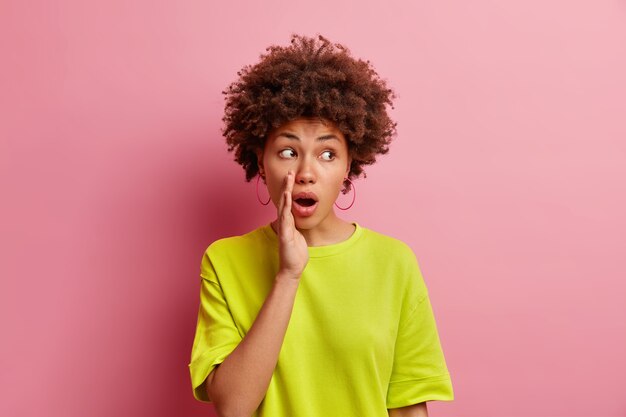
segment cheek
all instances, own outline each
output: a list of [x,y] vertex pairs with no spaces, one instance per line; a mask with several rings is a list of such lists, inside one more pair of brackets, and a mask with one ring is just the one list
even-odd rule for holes
[[272,195],[277,189],[280,193],[280,186],[282,182],[280,171],[276,166],[275,162],[266,156],[263,160],[264,169],[265,177],[265,182],[268,189]]
[[325,180],[326,188],[325,194],[333,201],[337,198],[341,191],[345,187],[343,186],[345,175],[345,171],[344,173],[343,167],[338,167],[329,172],[326,181]]
[[275,202],[278,202],[279,198],[284,186],[284,179],[286,176],[286,172],[284,176],[280,176],[275,173],[266,173],[266,185],[270,194]]
[[346,172],[345,166],[343,164],[340,166],[334,166],[332,172],[329,172],[329,177],[332,177],[332,182],[338,184],[343,184],[343,180],[347,177]]

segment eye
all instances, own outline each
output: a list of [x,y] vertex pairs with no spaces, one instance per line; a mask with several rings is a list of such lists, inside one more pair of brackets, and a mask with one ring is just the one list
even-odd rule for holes
[[286,159],[290,159],[296,156],[296,154],[294,150],[292,149],[284,149],[279,152],[279,156]]
[[329,161],[334,159],[335,157],[335,153],[327,150],[327,151],[322,152],[321,157],[324,161],[325,160]]

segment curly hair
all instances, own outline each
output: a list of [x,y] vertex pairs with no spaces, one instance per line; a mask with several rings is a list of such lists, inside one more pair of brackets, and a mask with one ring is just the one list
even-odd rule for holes
[[[373,164],[377,154],[386,154],[391,141],[396,134],[396,123],[392,121],[387,113],[387,104],[393,109],[395,94],[379,76],[368,61],[353,58],[347,48],[337,43],[333,44],[321,35],[315,38],[292,34],[290,46],[285,47],[273,45],[266,48],[267,53],[260,55],[260,62],[254,65],[246,65],[236,74],[240,77],[223,92],[226,96],[223,132],[230,152],[235,151],[235,161],[244,167],[247,181],[255,177],[259,171],[256,150],[263,149],[267,135],[274,129],[298,117],[318,118],[333,122],[346,138],[352,161],[348,177],[355,178],[363,173],[363,166]],[[346,190],[350,186],[346,181]]]

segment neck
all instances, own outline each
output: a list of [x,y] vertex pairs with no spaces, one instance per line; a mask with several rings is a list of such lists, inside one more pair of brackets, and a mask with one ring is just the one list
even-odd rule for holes
[[[343,220],[335,216],[333,219],[326,219],[331,221],[325,222],[312,229],[304,229],[296,228],[302,234],[306,241],[308,246],[312,247],[317,246],[321,246],[339,243],[348,239],[355,232],[355,226],[351,223]],[[274,220],[271,225],[275,232],[278,232],[277,220]]]
[[353,234],[355,227],[353,224],[337,218],[337,222],[331,227],[318,228],[312,229],[298,229],[307,242],[307,246],[321,246],[339,243],[348,239]]

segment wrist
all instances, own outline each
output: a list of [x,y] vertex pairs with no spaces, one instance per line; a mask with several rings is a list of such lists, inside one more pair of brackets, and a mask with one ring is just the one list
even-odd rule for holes
[[282,270],[277,273],[275,280],[277,281],[298,282],[300,278],[301,274],[296,273],[289,271],[284,271]]

